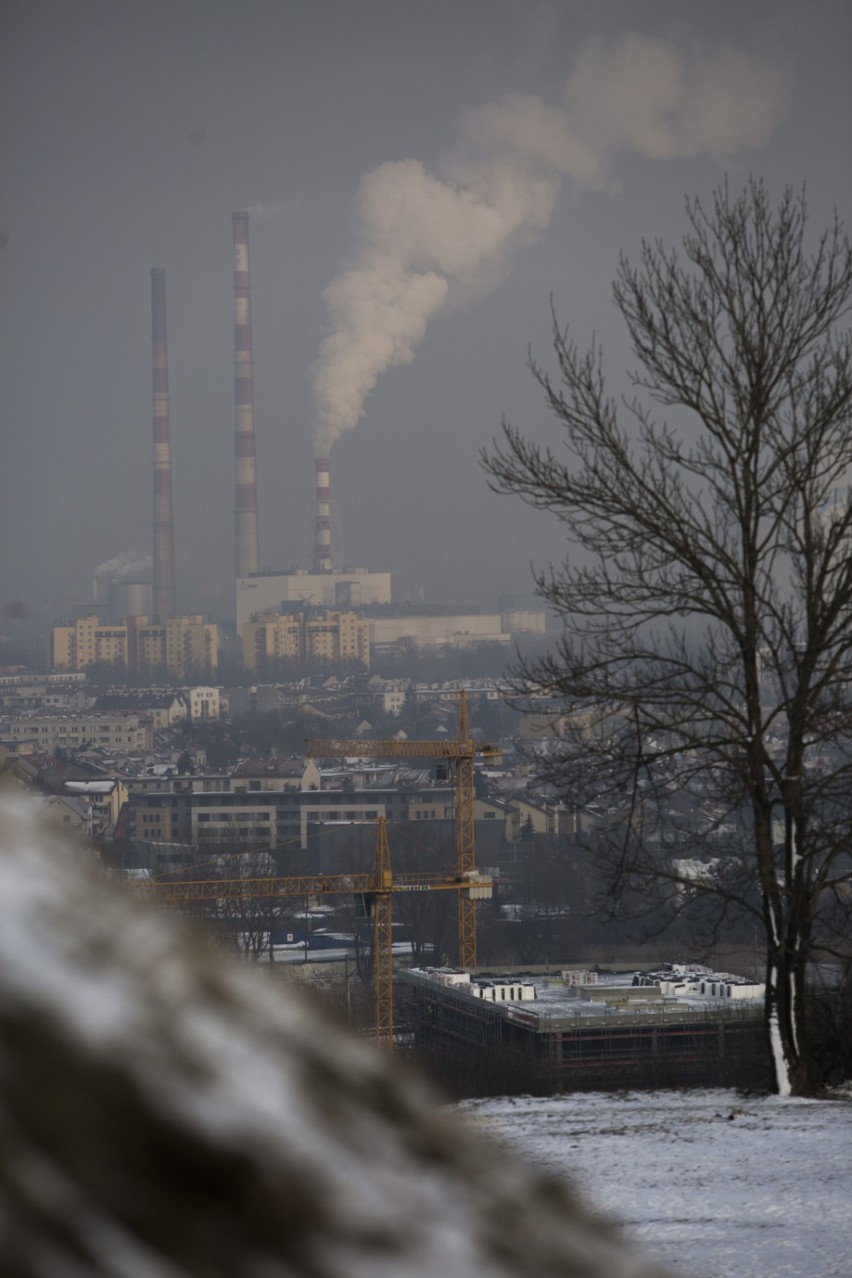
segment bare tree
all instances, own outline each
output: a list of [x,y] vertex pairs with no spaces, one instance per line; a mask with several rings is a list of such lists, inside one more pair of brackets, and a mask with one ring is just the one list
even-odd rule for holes
[[[778,1091],[808,1095],[818,1084],[806,1030],[807,968],[817,952],[841,950],[849,929],[852,834],[852,495],[852,348],[845,324],[852,302],[852,260],[848,238],[837,217],[809,252],[805,193],[786,192],[775,209],[762,182],[752,180],[740,195],[721,187],[709,209],[689,200],[682,253],[646,241],[637,266],[622,258],[613,291],[640,366],[631,375],[632,395],[617,401],[607,393],[599,345],[583,353],[553,319],[558,379],[531,361],[532,370],[563,429],[567,458],[532,443],[507,422],[500,442],[483,460],[493,488],[557,515],[580,557],[537,574],[537,589],[563,621],[563,632],[554,653],[515,672],[526,691],[558,697],[567,731],[543,767],[577,805],[593,799],[621,816],[619,839],[610,839],[612,892],[620,895],[650,885],[676,915],[681,900],[716,902],[718,918],[734,909],[752,914],[765,931],[767,963],[766,1019]],[[680,821],[670,815],[675,795],[687,815]]]
[[[417,966],[431,962],[442,963],[455,947],[457,902],[455,892],[447,890],[425,891],[397,891],[393,898],[393,918],[395,923],[404,925],[411,947],[412,963]],[[446,880],[453,880],[455,873],[456,847],[451,834],[443,829],[444,822],[404,822],[391,825],[389,831],[390,855],[394,874],[437,875]]]
[[260,878],[271,877],[276,873],[275,862],[267,851],[226,856],[222,861],[223,896],[220,902],[220,917],[223,925],[231,932],[240,953],[253,962],[274,958],[272,936],[275,927],[280,924],[286,907],[280,900],[270,897],[245,894],[242,885]]
[[[219,885],[219,894],[208,902],[200,903],[199,914],[213,924],[221,936],[227,937],[240,953],[253,962],[274,961],[273,932],[294,914],[295,904],[292,900],[259,893],[254,888],[255,881],[273,878],[279,872],[274,855],[267,847],[260,846],[266,832],[232,825],[227,829],[204,839],[199,847],[210,859],[192,871],[194,876],[206,879]],[[255,845],[246,849],[246,843]]]

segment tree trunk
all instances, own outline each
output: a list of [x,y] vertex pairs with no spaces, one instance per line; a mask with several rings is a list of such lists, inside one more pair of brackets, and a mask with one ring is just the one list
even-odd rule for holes
[[804,967],[800,946],[789,945],[773,946],[770,941],[768,948],[766,982],[766,1018],[771,1056],[775,1077],[775,1089],[780,1096],[813,1096],[818,1089],[813,1073],[807,1038],[807,1026],[805,1022]]

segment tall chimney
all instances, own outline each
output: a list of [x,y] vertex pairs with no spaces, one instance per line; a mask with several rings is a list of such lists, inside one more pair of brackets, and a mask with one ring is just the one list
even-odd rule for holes
[[235,336],[235,561],[236,577],[242,577],[258,571],[259,561],[253,374],[249,258],[249,213],[237,212],[232,215],[234,256]]
[[329,465],[328,458],[316,458],[315,534],[314,547],[314,572],[330,572],[332,567],[330,516]]
[[176,615],[176,602],[174,552],[174,531],[171,475],[170,432],[165,290],[165,272],[163,268],[151,268],[153,392],[153,612],[155,621],[163,621]]

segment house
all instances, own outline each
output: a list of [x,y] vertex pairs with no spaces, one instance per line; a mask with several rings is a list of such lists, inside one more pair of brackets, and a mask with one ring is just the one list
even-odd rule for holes
[[150,718],[154,730],[159,731],[186,721],[188,717],[188,708],[184,699],[176,692],[161,690],[143,690],[136,692],[107,693],[97,698],[95,705],[95,712],[107,712],[120,710],[141,713]]
[[72,836],[86,842],[92,841],[93,819],[91,802],[86,796],[52,795],[43,800],[43,812],[48,822]]
[[107,778],[101,780],[65,781],[63,789],[69,797],[87,800],[91,808],[92,834],[93,839],[112,840],[122,807],[127,802],[128,792],[126,783],[118,778]]

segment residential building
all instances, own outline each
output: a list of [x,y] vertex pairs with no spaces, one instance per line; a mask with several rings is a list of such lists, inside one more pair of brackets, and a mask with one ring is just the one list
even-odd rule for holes
[[50,640],[50,664],[56,670],[67,670],[82,671],[93,665],[101,663],[112,664],[123,670],[127,668],[128,656],[128,637],[126,625],[102,623],[96,613],[76,619],[73,623],[52,628]]
[[453,810],[452,786],[423,784],[408,788],[392,783],[384,771],[385,784],[374,784],[367,788],[323,788],[320,771],[312,760],[291,767],[292,761],[250,761],[231,774],[127,778],[131,814],[128,830],[130,838],[140,841],[277,847],[307,850],[313,846],[322,827],[376,823],[381,816],[391,822],[443,820],[449,824]]
[[169,673],[182,678],[193,671],[214,673],[218,668],[218,627],[212,623],[205,623],[201,615],[168,618],[165,623],[166,637],[166,667]]
[[155,731],[159,731],[184,722],[188,719],[188,706],[182,695],[170,690],[144,689],[113,691],[98,696],[93,708],[96,713],[119,711],[130,711],[145,715],[150,718]]
[[94,839],[111,839],[123,805],[127,802],[128,793],[126,784],[122,778],[109,778],[104,780],[68,781],[64,782],[64,790],[71,798],[87,800],[91,811],[91,834]]
[[188,705],[189,717],[192,722],[198,721],[217,720],[221,717],[221,696],[219,687],[200,685],[186,688],[182,692],[183,699]]
[[287,660],[330,663],[355,662],[368,669],[370,664],[370,623],[359,619],[355,613],[327,611],[320,615],[312,615],[306,612],[256,614],[251,621],[243,624],[240,632],[244,667],[253,672],[276,660]]
[[164,670],[181,680],[193,672],[214,674],[218,667],[218,626],[205,622],[201,614],[170,618],[163,623],[152,623],[146,616],[130,616],[120,623],[104,623],[93,613],[66,625],[52,627],[50,635],[50,663],[55,670],[84,671],[93,665],[103,663],[115,665],[119,670]]
[[149,716],[130,712],[63,714],[37,711],[7,719],[0,728],[0,735],[15,746],[26,743],[31,747],[27,752],[52,752],[58,748],[69,751],[90,747],[97,747],[110,751],[143,752],[151,749],[153,742],[153,726]]
[[86,796],[68,795],[50,795],[42,802],[42,813],[50,824],[84,842],[90,842],[93,834],[93,824],[92,805]]

